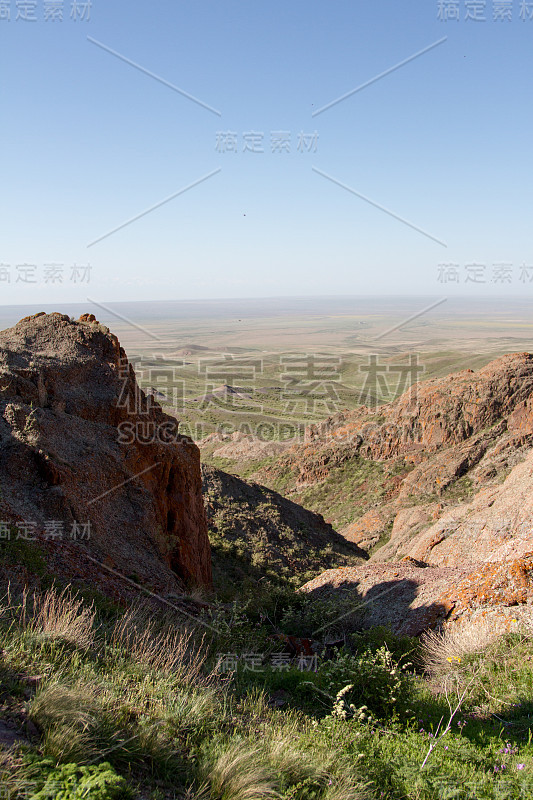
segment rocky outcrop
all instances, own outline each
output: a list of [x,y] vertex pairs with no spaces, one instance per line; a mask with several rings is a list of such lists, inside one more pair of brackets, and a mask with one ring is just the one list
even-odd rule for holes
[[14,327],[0,333],[0,516],[13,538],[25,538],[40,544],[53,573],[103,584],[111,582],[118,593],[122,575],[157,592],[176,592],[191,584],[209,587],[211,583],[210,551],[201,490],[199,451],[192,441],[179,435],[176,420],[166,415],[152,398],[147,398],[136,384],[134,372],[116,338],[91,315],[83,315],[78,322],[58,313],[24,318]]
[[454,604],[445,596],[451,582],[461,580],[469,570],[448,568],[428,569],[407,562],[403,564],[366,564],[360,567],[329,570],[304,585],[300,590],[318,598],[329,598],[338,602],[340,607],[349,609],[356,599],[353,615],[357,625],[362,628],[378,625],[390,627],[396,634],[414,636],[425,630],[440,626],[452,610]]
[[341,533],[373,554],[366,565],[327,571],[302,587],[302,591],[360,597],[366,609],[364,624],[390,624],[397,633],[420,634],[425,628],[487,618],[506,627],[530,614],[533,591],[533,356],[525,352],[501,357],[476,372],[469,370],[418,384],[393,403],[371,411],[367,409],[341,414],[310,430],[306,446],[294,448],[269,470],[292,470],[294,493],[300,486],[335,485],[334,475],[350,474],[346,464],[382,463],[380,498],[375,493],[365,507],[364,494],[369,484],[353,486],[353,505],[363,511]]
[[392,504],[385,504],[377,508],[372,508],[364,514],[353,523],[349,525],[342,531],[342,535],[349,541],[353,542],[365,550],[370,551],[382,540],[384,532],[392,525],[396,515],[396,506]]
[[525,460],[514,467],[503,483],[482,489],[470,500],[445,509],[441,502],[408,507],[397,511],[389,541],[378,550],[367,565],[350,570],[329,570],[304,586],[303,591],[362,596],[362,602],[369,607],[362,624],[388,624],[399,634],[417,635],[428,629],[448,625],[489,621],[495,630],[511,630],[523,620],[530,621],[533,602],[533,450],[529,450]]
[[[497,486],[509,471],[522,460],[533,444],[533,355],[517,352],[497,359],[476,372],[469,370],[416,384],[397,400],[374,410],[363,408],[333,416],[321,425],[310,427],[305,444],[294,447],[254,477],[268,485],[275,484],[280,476],[290,476],[285,485],[290,496],[301,502],[313,502],[313,487],[317,486],[315,510],[323,503],[323,512],[328,517],[328,502],[335,500],[337,477],[344,482],[343,491],[352,493],[354,518],[348,525],[332,518],[334,525],[351,541],[372,552],[372,559],[381,560],[393,558],[401,541],[404,555],[408,553],[404,545],[438,517],[478,490]],[[350,483],[350,470],[369,471],[370,464],[380,467],[381,472],[373,472],[373,485]],[[414,506],[431,506],[431,518],[406,524],[405,510]],[[382,551],[377,547],[389,542]]]
[[[533,450],[530,450],[525,460],[513,468],[503,484],[484,488],[476,494],[470,502],[458,504],[441,513],[436,521],[426,526],[422,531],[408,530],[405,525],[396,531],[394,527],[390,541],[375,554],[375,560],[384,561],[396,560],[405,556],[420,559],[436,566],[471,565],[488,562],[509,561],[522,558],[533,549]],[[430,520],[428,507],[422,507],[419,513],[427,515],[426,524]],[[398,511],[397,521],[411,510]]]
[[427,459],[427,454],[465,441],[503,420],[502,433],[506,428],[519,436],[530,436],[533,431],[533,355],[528,353],[516,353],[499,358],[477,371],[468,370],[415,384],[396,401],[373,412],[363,408],[355,412],[343,414],[311,429],[309,433],[310,442],[320,443],[324,441],[351,443],[363,457],[381,460],[408,454],[415,463]]
[[286,451],[290,444],[278,441],[262,440],[249,434],[235,431],[230,434],[219,432],[210,434],[198,442],[202,455],[218,459],[241,460],[248,461],[276,456]]
[[416,636],[428,630],[454,625],[471,624],[489,620],[496,630],[512,630],[522,621],[531,622],[533,599],[533,552],[528,557],[502,562],[488,563],[471,570],[463,566],[451,567],[426,567],[408,557],[403,562],[395,564],[369,564],[351,569],[328,570],[303,586],[300,590],[318,597],[326,597],[337,600],[341,606],[349,609],[356,599],[354,615],[358,614],[357,624],[362,628],[378,625],[388,626],[398,635]]

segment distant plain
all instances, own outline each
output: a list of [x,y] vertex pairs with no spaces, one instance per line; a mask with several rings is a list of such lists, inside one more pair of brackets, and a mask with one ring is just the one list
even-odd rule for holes
[[[477,369],[503,353],[533,351],[533,298],[505,298],[381,297],[315,297],[236,300],[117,303],[91,302],[81,305],[45,307],[0,306],[1,328],[15,324],[21,317],[41,311],[61,311],[75,317],[89,312],[116,334],[135,368],[142,388],[154,390],[163,408],[180,419],[182,431],[198,440],[217,430],[251,432],[269,440],[286,437],[341,410],[366,405],[379,405],[394,399],[412,382],[467,369]],[[402,380],[398,368],[407,367]]]

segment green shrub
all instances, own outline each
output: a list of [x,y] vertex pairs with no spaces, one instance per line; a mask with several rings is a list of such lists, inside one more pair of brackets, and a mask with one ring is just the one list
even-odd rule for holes
[[87,798],[91,800],[128,800],[133,796],[123,777],[116,774],[109,763],[105,762],[97,766],[80,766],[76,764],[66,764],[52,770],[48,775],[42,789],[32,796],[31,800],[81,800]]
[[329,636],[335,638],[342,638],[344,632],[352,631],[360,627],[364,614],[364,608],[356,591],[352,591],[349,602],[344,598],[334,596],[326,597],[317,597],[302,592],[295,594],[280,617],[280,628],[287,634],[320,639],[324,639]]
[[357,652],[363,652],[368,649],[375,651],[381,647],[385,646],[390,652],[394,660],[400,663],[405,660],[414,661],[418,659],[421,648],[421,642],[417,637],[399,636],[393,633],[390,628],[383,626],[375,626],[366,630],[354,633],[349,638],[353,649]]
[[379,717],[393,713],[398,704],[405,701],[408,693],[408,680],[405,674],[406,663],[402,668],[396,663],[386,645],[374,650],[368,649],[356,656],[346,652],[339,653],[335,660],[322,662],[317,670],[318,686],[333,699],[333,709],[337,716],[342,716],[341,711],[345,711],[347,716],[353,716],[358,709],[364,706]]

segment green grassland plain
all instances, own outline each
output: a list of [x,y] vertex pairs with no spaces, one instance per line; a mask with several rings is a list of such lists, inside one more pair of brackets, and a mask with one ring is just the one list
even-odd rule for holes
[[158,391],[157,398],[165,410],[179,419],[181,432],[199,441],[215,431],[251,433],[263,440],[299,440],[306,425],[318,422],[341,410],[390,402],[415,381],[441,376],[467,368],[476,369],[502,354],[532,350],[533,298],[500,298],[385,297],[326,297],[97,304],[43,308],[0,307],[0,324],[5,328],[30,312],[59,310],[74,317],[90,311],[116,334],[135,368],[142,389]]
[[172,304],[155,304],[150,314],[142,307],[129,309],[139,329],[119,319],[105,321],[116,332],[136,368],[139,381],[143,389],[155,388],[163,396],[158,398],[165,410],[179,418],[182,431],[198,440],[215,431],[253,433],[261,439],[287,440],[300,437],[306,425],[324,420],[333,413],[363,405],[378,405],[391,401],[416,380],[438,377],[467,368],[477,369],[502,354],[532,350],[533,304],[526,300],[449,300],[429,309],[438,301],[433,298],[296,298],[291,300],[221,301],[177,309],[172,317]]

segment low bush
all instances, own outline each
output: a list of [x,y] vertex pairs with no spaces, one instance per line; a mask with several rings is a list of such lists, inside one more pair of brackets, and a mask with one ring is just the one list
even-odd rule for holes
[[48,775],[42,789],[33,795],[32,800],[95,800],[131,800],[133,793],[128,787],[124,778],[116,774],[109,763],[103,763],[97,766],[80,766],[76,764],[68,764],[52,769]]
[[368,649],[357,655],[341,651],[334,660],[324,662],[319,666],[317,674],[317,684],[320,689],[334,699],[333,706],[334,713],[339,716],[354,716],[361,707],[379,717],[394,714],[397,708],[407,699],[409,682],[405,674],[408,664],[399,667],[385,645],[375,650]]

